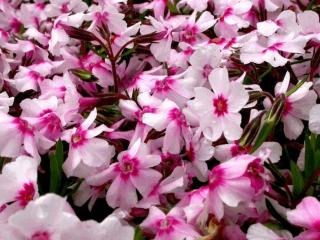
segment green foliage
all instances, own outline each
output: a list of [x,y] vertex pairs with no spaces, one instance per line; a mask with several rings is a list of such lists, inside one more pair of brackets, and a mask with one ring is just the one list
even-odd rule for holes
[[304,188],[304,181],[303,176],[300,170],[294,161],[290,161],[290,167],[292,176],[293,186],[293,192],[294,196],[300,196]]
[[138,226],[135,228],[135,231],[134,240],[145,240],[145,237],[143,236],[141,228]]
[[63,145],[61,140],[59,140],[56,145],[56,149],[54,153],[50,157],[50,183],[49,192],[51,192],[59,194],[61,189],[62,177],[62,165],[64,161],[64,158]]

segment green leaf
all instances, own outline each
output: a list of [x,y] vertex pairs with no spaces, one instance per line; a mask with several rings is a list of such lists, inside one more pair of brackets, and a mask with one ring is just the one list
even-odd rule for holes
[[62,165],[64,160],[63,145],[61,140],[59,140],[56,145],[56,149],[54,153],[50,157],[50,183],[49,192],[53,192],[59,194],[61,189],[62,171]]
[[306,134],[305,139],[305,168],[304,166],[305,174],[306,178],[309,178],[313,173],[315,169],[316,165],[314,160],[315,160],[314,156],[313,145],[311,141],[310,136]]
[[70,69],[69,71],[82,80],[86,82],[94,82],[98,81],[98,78],[97,78],[90,72],[84,69],[78,68],[73,68],[75,69]]
[[135,231],[134,240],[145,240],[144,236],[143,236],[141,228],[138,226],[135,228]]
[[300,170],[294,161],[290,161],[290,167],[292,176],[293,186],[293,193],[295,196],[299,196],[302,192],[304,187],[304,180],[302,174]]

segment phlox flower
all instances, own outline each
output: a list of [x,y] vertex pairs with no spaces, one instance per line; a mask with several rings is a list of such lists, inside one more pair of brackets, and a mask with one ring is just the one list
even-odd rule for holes
[[251,225],[249,228],[246,236],[248,240],[291,240],[294,238],[293,237],[289,231],[284,230],[280,230],[274,231],[260,223],[258,223]]
[[201,181],[205,181],[207,180],[208,172],[208,167],[206,161],[210,160],[213,157],[215,150],[210,141],[203,137],[200,137],[198,133],[194,135],[189,137],[186,141],[186,146],[185,144],[186,151],[186,155],[185,159],[189,160],[191,162],[186,162],[187,169],[190,176],[195,176]]
[[57,195],[51,194],[47,194],[29,203],[24,210],[19,211],[14,214],[9,218],[8,222],[8,226],[11,231],[11,237],[6,236],[4,239],[10,239],[15,240],[26,239],[39,240],[62,239],[61,235],[63,232],[68,230],[78,222],[79,220],[74,214],[70,213],[70,207],[64,198]]
[[[285,103],[283,115],[281,120],[284,124],[284,132],[286,137],[292,140],[297,138],[302,133],[304,126],[302,120],[309,120],[309,112],[312,106],[316,104],[317,94],[313,90],[309,90],[313,83],[309,82],[306,82],[296,91],[285,99]],[[288,90],[290,81],[290,76],[288,72],[282,82],[277,84],[275,88],[275,93],[276,95],[284,93]]]
[[158,20],[151,16],[146,17],[150,20],[151,26],[147,25],[142,25],[140,29],[140,30],[142,34],[148,34],[154,32],[161,34],[161,38],[156,42],[151,44],[150,49],[151,52],[156,60],[161,61],[159,62],[164,62],[169,60],[171,47],[173,40],[173,32],[176,31],[179,26],[183,23],[185,19],[180,17],[172,17],[169,19],[164,20],[166,19],[161,18]]
[[162,102],[161,106],[159,106],[159,110],[153,113],[144,113],[142,117],[142,122],[147,125],[148,125],[159,131],[165,130],[165,135],[163,141],[163,150],[162,148],[163,153],[167,153],[178,154],[181,150],[184,141],[190,133],[190,129],[187,122],[185,117],[178,106],[173,102],[167,99]]
[[285,35],[275,34],[267,38],[262,36],[257,38],[256,40],[249,41],[244,44],[243,45],[240,51],[240,57],[241,61],[245,64],[252,62],[259,64],[266,62],[270,64],[274,67],[284,66],[287,63],[288,59],[282,56],[279,52],[280,51],[288,53],[304,54],[305,52],[304,48],[309,38],[300,35],[296,36],[294,33],[290,33]]
[[136,120],[137,122],[132,139],[137,139],[140,137],[141,139],[145,139],[151,127],[143,123],[142,119],[144,114],[147,113],[154,113],[158,111],[159,111],[159,106],[161,106],[161,100],[151,95],[147,92],[142,92],[137,98],[137,102],[136,102],[132,100],[122,100],[122,98],[119,102],[119,106],[123,115],[124,116],[129,120]]
[[0,177],[0,189],[1,193],[0,198],[0,206],[7,206],[0,212],[0,216],[8,211],[11,213],[23,208],[31,201],[38,197],[37,172],[37,162],[35,159],[25,156],[19,156],[15,161],[5,164],[2,170]]
[[242,84],[237,82],[230,82],[227,69],[225,68],[216,68],[209,74],[209,82],[213,92],[204,87],[199,87],[195,88],[195,99],[188,102],[189,108],[199,117],[200,129],[208,140],[214,141],[221,137],[224,133],[225,138],[232,141],[239,139],[242,133],[242,129],[240,126],[241,120],[241,116],[239,112],[246,104],[249,98],[249,96]]
[[112,4],[106,4],[103,6],[94,5],[90,6],[89,11],[87,15],[89,20],[93,21],[87,30],[90,31],[95,32],[97,27],[102,27],[102,23],[103,24],[108,27],[111,33],[120,34],[127,28],[127,23],[123,20],[124,16],[124,14],[120,13],[119,12],[116,7]]
[[288,211],[287,214],[287,218],[289,222],[297,226],[303,227],[307,230],[303,232],[298,236],[294,239],[301,240],[306,239],[311,240],[315,240],[320,238],[320,233],[319,226],[320,220],[319,216],[320,210],[320,204],[318,200],[316,198],[312,197],[306,197],[297,205],[296,209]]
[[185,72],[174,75],[168,76],[164,74],[160,75],[144,73],[142,73],[136,81],[134,86],[142,92],[147,92],[152,93],[152,95],[162,100],[166,99],[166,98],[171,100],[175,102],[180,106],[184,104],[188,99],[194,96],[194,88],[197,84],[197,79],[191,76],[187,76],[186,72]]
[[82,163],[88,166],[93,167],[98,167],[104,164],[104,165],[108,166],[110,161],[114,154],[114,147],[110,146],[107,141],[99,138],[94,138],[104,131],[113,131],[104,125],[101,125],[95,128],[90,128],[96,118],[97,114],[97,110],[95,108],[89,115],[86,120],[81,123],[79,127],[75,127],[71,129],[64,132],[62,139],[66,141],[70,144],[68,156],[66,160],[63,165],[63,168],[67,176],[72,176],[77,167]]
[[193,52],[193,53],[190,57],[189,61],[191,65],[188,69],[188,71],[187,76],[191,76],[193,78],[198,79],[199,83],[197,86],[201,86],[206,82],[208,81],[208,78],[213,69],[219,66],[220,65],[222,56],[220,48],[216,44],[213,44],[209,45],[203,46]]
[[212,169],[209,175],[209,180],[207,200],[206,203],[208,207],[210,213],[213,213],[215,215],[216,219],[220,221],[224,215],[224,204],[230,207],[237,207],[240,202],[245,201],[250,201],[253,196],[254,190],[251,186],[251,182],[249,177],[245,176],[249,165],[254,159],[249,155],[244,155],[237,157],[233,158],[217,166]]
[[181,29],[179,32],[179,40],[189,44],[194,45],[200,42],[208,41],[208,37],[201,33],[212,27],[216,22],[213,15],[209,12],[208,11],[204,11],[196,21],[197,11],[194,11],[188,18],[180,27]]
[[193,226],[185,222],[183,211],[179,208],[175,208],[171,209],[169,213],[165,214],[158,208],[154,206],[150,208],[148,217],[141,223],[141,227],[155,234],[155,240],[165,240],[169,239],[176,240],[181,240],[185,239],[188,240],[195,239],[200,236],[196,231]]
[[315,104],[311,109],[309,113],[309,127],[310,131],[314,133],[315,134],[320,134],[320,106],[319,104]]
[[61,236],[61,240],[69,240],[90,239],[99,240],[112,239],[116,237],[117,240],[134,240],[134,228],[126,223],[125,221],[116,216],[112,214],[106,218],[100,223],[93,220],[83,221],[84,222],[79,222],[67,230],[63,232]]
[[110,165],[110,167],[103,171],[88,178],[87,180],[90,185],[99,186],[112,180],[112,182],[107,192],[106,199],[109,205],[114,208],[119,207],[122,209],[129,209],[135,206],[138,201],[136,190],[136,188],[143,197],[147,196],[153,187],[158,183],[162,176],[158,171],[151,168],[157,166],[161,161],[160,155],[151,154],[148,146],[139,139],[129,148],[129,150],[119,153],[118,157],[118,161]]
[[17,117],[13,117],[7,114],[0,111],[0,156],[5,157],[10,157],[12,158],[17,157],[22,154],[28,154],[35,158],[41,160],[38,152],[38,140],[36,135],[35,130],[27,121],[21,118]]
[[181,0],[183,1],[179,1],[177,5],[178,6],[185,4],[186,4],[192,8],[193,9],[199,12],[201,12],[205,10],[207,8],[208,0]]
[[152,206],[158,205],[158,204],[166,202],[164,197],[163,194],[174,193],[184,193],[184,189],[185,189],[187,184],[186,173],[184,168],[180,166],[177,166],[168,177],[164,179],[153,187],[148,195],[144,198],[138,202],[137,207],[144,208],[149,208]]
[[296,21],[296,15],[293,11],[289,10],[287,10],[282,12],[273,20],[269,20],[271,19],[261,22],[257,23],[257,31],[262,35],[267,37],[272,35],[276,32],[283,34],[288,34],[293,33],[296,35],[299,33],[300,29]]

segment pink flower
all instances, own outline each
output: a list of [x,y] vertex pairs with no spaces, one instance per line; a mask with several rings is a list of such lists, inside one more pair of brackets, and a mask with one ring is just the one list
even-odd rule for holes
[[274,67],[284,66],[287,63],[288,59],[282,56],[279,51],[290,53],[304,54],[305,52],[304,48],[308,40],[306,37],[300,35],[296,36],[291,33],[286,35],[273,35],[268,38],[264,37],[260,37],[251,41],[246,42],[242,47],[240,57],[241,61],[245,64],[252,62],[259,64],[266,62],[270,64]]
[[272,35],[276,32],[284,34],[287,34],[294,33],[296,36],[299,32],[299,27],[296,21],[296,15],[293,11],[289,10],[287,10],[280,13],[275,20],[270,20],[270,19],[266,21],[257,23],[257,29],[260,34],[267,37]]
[[319,135],[320,133],[320,117],[319,119],[320,113],[320,104],[315,104],[311,109],[309,113],[309,128],[312,133],[317,134]]
[[194,52],[191,56],[189,61],[191,65],[188,69],[188,71],[187,75],[199,80],[197,81],[199,82],[198,86],[202,86],[204,83],[208,81],[208,78],[213,69],[219,66],[220,65],[222,56],[220,48],[216,45],[215,44],[211,44],[211,45],[201,47]]
[[200,128],[206,138],[211,141],[214,141],[221,137],[222,133],[224,134],[225,138],[231,141],[239,139],[242,133],[242,129],[240,126],[241,120],[241,116],[239,112],[246,104],[249,98],[249,96],[242,84],[237,82],[230,82],[228,76],[228,72],[226,68],[215,68],[209,76],[210,85],[213,90],[213,92],[206,88],[200,87],[195,88],[195,99],[188,103],[190,109],[199,116]]
[[108,27],[111,33],[120,34],[125,31],[127,27],[127,23],[123,20],[124,16],[124,14],[120,13],[119,12],[115,6],[111,4],[106,4],[103,6],[93,5],[89,8],[88,19],[88,20],[92,20],[92,22],[88,29],[88,31],[96,31],[96,27],[101,27],[103,23],[104,24]]
[[186,140],[186,159],[190,161],[190,163],[186,162],[187,169],[190,176],[195,176],[201,181],[207,181],[208,175],[208,167],[206,161],[210,160],[213,156],[215,150],[211,142],[210,142],[206,139],[203,136],[202,139],[199,135],[195,134],[195,135]]
[[[284,110],[282,118],[284,125],[284,132],[286,137],[290,139],[295,139],[300,136],[303,130],[304,126],[302,120],[309,120],[309,112],[312,106],[316,105],[317,94],[313,90],[309,90],[312,85],[312,82],[306,82],[296,91],[285,99],[285,103]],[[278,83],[275,88],[275,93],[276,95],[284,93],[288,90],[290,80],[290,76],[288,72],[287,72],[285,77],[282,83]]]
[[184,215],[182,211],[178,208],[174,208],[166,215],[158,208],[154,206],[150,208],[148,217],[140,224],[142,228],[150,231],[156,235],[155,239],[160,240],[165,240],[169,239],[176,240],[181,240],[185,239],[188,240],[195,239],[200,236],[196,231],[193,226],[185,222]]
[[22,101],[20,105],[23,111],[21,115],[21,118],[27,121],[39,133],[40,140],[39,145],[41,152],[45,152],[55,144],[55,141],[59,139],[63,131],[63,127],[66,123],[64,116],[67,112],[65,113],[68,109],[66,109],[61,105],[59,105],[57,97],[53,97],[44,100],[34,99],[26,99]]
[[172,33],[177,30],[178,27],[182,24],[184,19],[183,18],[175,17],[171,17],[170,19],[166,20],[165,21],[162,17],[158,20],[157,20],[151,16],[146,17],[149,19],[152,26],[144,25],[141,26],[140,30],[142,34],[146,34],[154,32],[160,33],[161,35],[161,40],[159,40],[155,43],[152,43],[150,47],[151,52],[156,59],[161,62],[164,62],[168,60],[170,55],[171,46],[173,39]]
[[320,238],[320,204],[318,200],[316,198],[312,197],[306,197],[297,205],[296,209],[288,211],[287,214],[287,219],[288,219],[290,223],[294,224],[294,225],[302,227],[306,229],[306,231],[302,233],[296,238],[294,239],[301,240],[306,239],[315,240]]
[[65,131],[63,139],[70,143],[68,157],[64,163],[63,168],[67,176],[72,176],[77,167],[82,163],[90,167],[98,167],[104,164],[104,165],[108,166],[110,161],[114,154],[114,148],[108,144],[108,142],[99,138],[95,138],[96,136],[105,131],[113,131],[104,125],[94,128],[89,128],[95,120],[97,115],[97,111],[95,108],[89,115],[87,119],[78,127]]
[[[4,157],[12,157],[10,158],[16,157],[22,154],[29,154],[33,157],[40,160],[40,155],[39,157],[37,141],[35,134],[34,129],[27,121],[17,117],[13,117],[2,112],[0,112],[0,155]],[[8,136],[13,136],[9,138]]]
[[[151,168],[158,165],[161,161],[160,156],[151,154],[147,145],[143,143],[142,144],[139,138],[132,146],[129,150],[121,152],[118,156],[118,162],[111,164],[109,168],[100,173],[88,178],[88,183],[91,185],[98,186],[108,182],[108,181],[113,180],[108,190],[106,197],[107,203],[114,208],[119,207],[122,209],[129,209],[135,206],[138,200],[136,188],[142,196],[146,197],[154,186],[158,183],[162,176],[159,172]],[[122,192],[118,190],[122,188]],[[123,194],[124,191],[127,194]]]
[[18,240],[21,239],[44,240],[57,239],[61,239],[61,235],[64,231],[68,230],[78,222],[79,222],[78,218],[73,214],[69,213],[69,207],[65,199],[57,195],[51,194],[47,194],[29,203],[25,209],[17,212],[10,217],[8,223],[9,226],[12,230],[12,236],[6,239]]
[[117,240],[134,240],[134,228],[126,223],[125,221],[114,215],[110,215],[101,222],[101,223],[91,220],[79,222],[63,232],[61,236],[61,240],[69,240],[90,239],[99,240],[112,239],[116,236]]
[[154,96],[162,100],[169,99],[175,102],[180,106],[184,104],[188,99],[194,96],[194,89],[197,84],[197,80],[191,76],[187,76],[186,72],[178,74],[169,76],[165,74],[160,75],[144,73],[139,76],[139,78],[133,87],[138,88],[142,92],[149,92]]
[[179,40],[187,43],[191,45],[194,45],[200,42],[208,41],[208,37],[201,33],[212,27],[216,22],[213,15],[209,12],[208,11],[204,11],[196,21],[196,19],[197,11],[194,11],[190,16],[187,21],[183,22],[185,23],[180,27],[181,29],[179,32]]
[[209,176],[209,189],[207,199],[207,204],[209,211],[214,214],[216,218],[220,221],[224,214],[224,208],[223,203],[230,207],[237,207],[240,202],[245,201],[249,201],[253,196],[254,191],[252,187],[251,188],[250,178],[246,177],[245,174],[249,165],[253,160],[252,156],[248,155],[244,155],[237,157],[233,158],[213,168]]
[[138,202],[137,207],[144,208],[149,208],[152,206],[154,206],[165,202],[165,199],[164,194],[173,193],[183,193],[185,188],[186,188],[187,182],[186,176],[185,174],[185,170],[183,167],[177,166],[167,178],[163,179],[160,183],[155,185],[147,196],[140,201]]
[[204,11],[207,7],[208,0],[181,0],[183,1],[179,1],[177,5],[179,6],[185,4],[185,3],[195,10],[199,12],[200,12]]
[[265,226],[260,223],[258,223],[251,225],[249,228],[246,236],[248,240],[292,240],[293,238],[290,232],[289,232],[285,230],[280,230],[274,231]]
[[166,98],[163,102],[159,108],[159,110],[154,113],[144,113],[142,119],[143,123],[152,127],[158,131],[166,130],[165,135],[163,141],[163,153],[168,153],[177,154],[180,152],[183,145],[183,140],[186,139],[188,134],[190,134],[190,129],[188,126],[186,119],[184,115],[176,104]]
[[10,208],[13,212],[25,207],[29,202],[38,197],[37,174],[37,162],[35,159],[25,156],[20,156],[14,161],[6,164],[3,168],[2,173],[0,176],[0,189],[1,193],[0,198],[0,205],[12,203],[6,208]]

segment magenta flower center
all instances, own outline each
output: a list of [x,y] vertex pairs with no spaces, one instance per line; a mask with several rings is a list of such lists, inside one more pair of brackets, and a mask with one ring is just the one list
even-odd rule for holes
[[228,113],[228,104],[227,100],[224,96],[220,95],[218,97],[213,99],[214,112],[218,117],[223,116]]
[[135,176],[138,175],[138,171],[139,171],[138,167],[139,163],[137,158],[133,157],[133,158],[128,155],[125,155],[120,161],[115,170],[121,173],[121,177],[126,180],[131,175]]
[[187,126],[187,123],[185,117],[178,108],[173,108],[175,109],[170,110],[169,114],[169,118],[177,123],[178,126]]
[[23,188],[20,190],[19,191],[16,197],[16,200],[20,202],[18,203],[22,206],[26,206],[27,205],[29,201],[33,200],[35,193],[35,189],[33,183],[29,182],[30,183],[25,183],[23,184]]
[[287,99],[286,98],[284,106],[283,115],[285,115],[289,114],[292,110],[292,103]]
[[36,233],[32,235],[31,240],[50,240],[50,234],[46,231],[42,231],[40,232],[36,232]]
[[262,159],[258,158],[256,159],[249,164],[247,168],[247,174],[250,176],[258,176],[263,173],[265,172],[264,168],[261,164],[261,160]]
[[45,110],[41,115],[41,120],[39,125],[41,125],[39,127],[45,130],[45,136],[52,140],[53,140],[57,139],[60,135],[62,131],[62,125],[59,117],[54,113],[50,110]]
[[206,64],[203,68],[202,76],[207,79],[208,79],[209,74],[210,74],[213,69],[210,64]]
[[86,131],[79,129],[72,135],[71,140],[72,146],[75,147],[82,145],[87,140],[86,135]]
[[190,44],[194,44],[196,41],[196,35],[199,31],[197,26],[195,25],[187,25],[184,30],[180,33],[181,35],[181,37],[182,41],[186,42]]
[[165,233],[166,235],[174,230],[174,226],[178,224],[178,220],[177,220],[174,218],[169,216],[163,219],[158,221],[157,224],[157,225],[159,232],[160,235]]
[[38,82],[43,80],[44,79],[38,72],[34,71],[30,71],[28,74],[30,78]]
[[33,135],[33,128],[31,127],[27,121],[19,118],[15,118],[13,121],[14,125],[15,123],[18,129],[22,134],[26,135],[28,134]]
[[170,85],[174,83],[174,80],[172,78],[168,77],[164,78],[166,79],[161,80],[157,80],[155,83],[155,85],[153,89],[153,92],[155,92],[159,93],[166,92],[170,91]]

